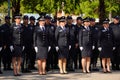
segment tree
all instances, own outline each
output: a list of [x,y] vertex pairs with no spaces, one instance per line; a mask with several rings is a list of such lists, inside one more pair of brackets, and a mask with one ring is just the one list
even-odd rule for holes
[[119,0],[109,0],[111,1],[106,1],[105,6],[106,4],[106,13],[110,15],[109,16],[110,20],[112,17],[112,15],[115,15],[113,14],[119,12],[120,7],[119,9],[119,3],[117,1]]
[[50,13],[55,12],[54,7],[54,0],[35,0],[37,1],[29,0],[22,0],[22,3],[24,7],[25,5],[25,10],[28,12],[32,13],[36,13],[35,12],[40,14],[42,12]]
[[99,0],[99,23],[101,24],[103,20],[106,16],[105,8],[105,4],[104,0]]

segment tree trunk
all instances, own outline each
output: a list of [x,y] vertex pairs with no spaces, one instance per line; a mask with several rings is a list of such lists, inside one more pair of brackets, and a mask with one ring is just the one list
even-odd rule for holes
[[102,24],[102,20],[106,17],[105,12],[105,4],[104,0],[99,0],[99,23]]
[[12,0],[12,16],[13,18],[12,22],[14,22],[14,15],[16,14],[20,14],[20,0]]

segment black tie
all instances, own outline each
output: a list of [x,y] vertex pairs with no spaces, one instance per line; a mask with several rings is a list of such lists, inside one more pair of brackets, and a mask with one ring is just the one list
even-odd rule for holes
[[89,27],[87,27],[88,32],[89,31]]
[[42,30],[45,31],[45,29],[46,28],[42,27]]

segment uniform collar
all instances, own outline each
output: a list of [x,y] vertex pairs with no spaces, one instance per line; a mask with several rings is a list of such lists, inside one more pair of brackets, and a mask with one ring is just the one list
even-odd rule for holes
[[17,27],[18,25],[22,25],[21,24],[17,24],[16,22]]

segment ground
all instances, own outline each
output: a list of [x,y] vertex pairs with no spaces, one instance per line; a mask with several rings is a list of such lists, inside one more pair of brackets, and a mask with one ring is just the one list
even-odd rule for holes
[[101,69],[99,72],[93,72],[89,74],[84,74],[81,72],[82,71],[78,69],[74,72],[69,72],[69,74],[59,74],[59,71],[57,70],[55,70],[47,72],[47,75],[38,75],[38,74],[37,70],[32,71],[32,73],[22,73],[22,76],[16,77],[13,76],[13,71],[3,71],[3,74],[0,74],[0,80],[120,80],[120,71],[112,71],[112,73],[105,73],[107,74],[103,73],[102,73]]

